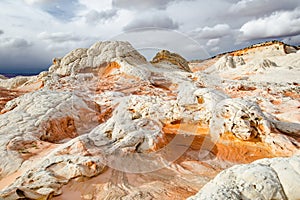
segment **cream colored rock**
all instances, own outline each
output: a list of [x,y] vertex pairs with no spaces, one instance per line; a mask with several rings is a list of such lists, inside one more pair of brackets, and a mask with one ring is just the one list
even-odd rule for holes
[[240,99],[225,99],[217,104],[210,123],[210,128],[212,133],[217,134],[222,134],[226,132],[230,132],[234,134],[238,138],[242,140],[250,140],[256,137],[260,137],[263,135],[267,135],[270,133],[271,125],[267,118],[264,115],[260,109],[255,103],[247,101]]
[[300,177],[299,173],[300,167],[300,160],[299,156],[293,156],[295,157],[286,158],[262,159],[247,165],[238,165],[223,171],[201,189],[195,196],[188,198],[190,200],[201,200],[212,199],[216,200],[220,199],[261,199],[270,200],[276,199],[280,200],[284,199],[295,200],[300,198],[300,194],[298,189],[300,186]]
[[[139,65],[147,65],[146,59],[133,48],[128,42],[114,41],[108,41],[104,42],[98,42],[93,45],[88,49],[76,49],[72,51],[61,59],[55,59],[52,65],[49,70],[52,73],[57,73],[64,76],[73,74],[82,73],[92,72],[98,68],[104,67],[111,62],[116,62],[120,65],[128,70],[132,71],[132,67]],[[140,75],[143,76],[142,72]]]
[[51,198],[52,196],[61,194],[61,187],[66,184],[72,179],[79,177],[92,177],[101,173],[104,168],[100,158],[85,156],[68,155],[58,156],[52,155],[51,157],[46,157],[41,163],[27,171],[20,177],[11,185],[6,189],[0,192],[0,198],[10,200],[22,198],[31,199],[44,199]]
[[[164,119],[165,117],[160,115],[166,115],[163,109],[159,111],[161,108],[162,102],[156,102],[154,97],[151,102],[151,98],[135,96],[128,97],[124,97],[119,100],[119,105],[115,110],[112,117],[105,123],[100,125],[96,128],[89,134],[89,138],[93,140],[96,146],[101,146],[110,143],[107,151],[112,153],[124,149],[132,149],[133,152],[142,152],[150,150],[154,148],[158,140],[163,137],[162,131],[161,130],[162,126],[158,119]],[[166,106],[166,112],[169,107]]]
[[2,87],[8,89],[15,89],[23,85],[27,82],[34,78],[35,77],[23,76],[18,76],[13,78],[7,79],[0,79],[0,87]]
[[5,77],[5,76],[0,74],[0,79],[7,79],[7,77]]
[[228,97],[228,96],[218,91],[212,89],[204,88],[200,88],[195,91],[194,94],[196,97],[199,105],[200,103],[201,107],[200,111],[198,111],[198,118],[202,121],[208,123],[209,123],[212,117],[217,104]]
[[233,69],[245,64],[245,62],[242,57],[236,56],[225,55],[221,57],[213,66],[206,70],[206,72],[210,73],[214,72],[218,72],[225,71],[231,69]]
[[0,142],[0,150],[1,164],[0,162],[1,173],[0,178],[15,171],[21,166],[23,160],[22,156],[30,155],[32,145],[24,145],[25,143],[34,144],[35,142],[40,140],[55,143],[68,139],[70,139],[87,132],[94,128],[98,123],[97,115],[99,111],[75,95],[69,92],[58,92],[47,90],[40,90],[36,92],[26,94],[8,102],[4,108],[5,114],[0,115],[0,133],[1,137]]
[[169,63],[169,65],[174,65],[178,68],[185,71],[190,72],[191,72],[190,68],[189,67],[188,62],[182,57],[178,54],[174,53],[172,53],[166,50],[161,50],[163,51],[158,52],[152,60],[151,63],[154,64],[161,63],[166,62],[164,63]]
[[[41,73],[18,85],[17,90],[37,81],[42,82],[42,88],[14,99],[5,97],[9,90],[0,93],[1,106],[5,106],[0,115],[0,166],[1,170],[0,185],[9,186],[0,192],[0,198],[13,199],[21,198],[42,199],[61,194],[61,198],[68,198],[69,189],[77,188],[76,198],[96,199],[115,198],[141,199],[145,198],[162,199],[185,198],[194,194],[218,172],[238,162],[249,162],[259,158],[282,155],[289,156],[299,153],[299,116],[299,82],[292,82],[297,75],[297,64],[299,59],[293,53],[286,55],[280,45],[259,48],[260,52],[252,49],[246,52],[232,53],[222,57],[216,65],[217,59],[203,63],[214,65],[214,70],[208,66],[197,68],[210,71],[192,73],[185,68],[186,61],[172,54],[165,60],[162,55],[155,64],[151,64],[132,47],[128,42],[98,42],[88,49],[76,49],[62,58],[55,58],[49,71]],[[290,180],[289,173],[298,181],[297,175],[289,165],[286,170],[280,165],[281,176],[270,164],[254,163],[224,172],[218,186],[213,185],[211,190],[221,197],[204,194],[208,197],[241,199],[241,195],[250,199],[261,199],[265,198],[284,199],[287,194],[294,198],[298,198],[297,193],[290,183],[297,184]],[[269,78],[251,82],[252,78],[264,77],[277,72],[280,68],[295,74],[280,83]],[[216,143],[206,142],[222,135]],[[231,137],[228,132],[233,133],[239,140]],[[10,85],[9,79],[0,82]],[[293,165],[294,169],[298,167],[297,161]],[[289,66],[282,66],[286,62]],[[286,181],[281,177],[287,177]],[[252,61],[253,66],[249,68]]]

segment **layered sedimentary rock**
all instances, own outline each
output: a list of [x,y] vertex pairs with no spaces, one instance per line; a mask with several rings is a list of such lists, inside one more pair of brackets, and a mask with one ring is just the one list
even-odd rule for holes
[[[269,158],[281,156],[292,156],[299,153],[300,131],[300,112],[299,80],[295,78],[287,81],[284,77],[278,81],[279,77],[269,82],[272,70],[278,70],[299,75],[299,53],[290,49],[288,54],[272,44],[258,46],[265,49],[256,51],[257,47],[248,49],[249,54],[234,54],[219,56],[219,62],[214,62],[216,58],[191,65],[179,55],[165,51],[159,52],[150,63],[127,42],[112,41],[114,42],[99,42],[86,49],[75,49],[62,58],[55,58],[49,70],[34,77],[5,79],[0,79],[2,106],[0,117],[0,189],[0,197],[4,199],[26,198],[31,199],[59,199],[75,197],[83,199],[109,199],[113,198],[136,199],[184,199],[194,195],[204,186],[203,190],[193,198],[215,197],[221,199],[226,195],[235,194],[249,197],[259,197],[258,189],[249,194],[244,192],[257,183],[249,178],[245,179],[248,186],[243,188],[238,185],[244,181],[239,172],[244,172],[247,177],[261,169],[266,173],[272,182],[261,183],[263,187],[272,188],[269,193],[263,194],[267,199],[284,197],[291,198],[282,178],[276,178],[277,168],[272,168],[268,160],[258,161],[248,165],[236,166],[227,172],[226,168],[243,163],[249,163],[262,158]],[[298,156],[288,159],[278,159],[280,163],[296,163],[288,173],[293,174],[297,169]],[[222,184],[229,186],[225,188],[221,185],[214,186],[221,176],[227,177]],[[281,59],[289,60],[286,67]],[[258,77],[265,75],[266,79],[259,80]],[[215,180],[208,182],[220,173]],[[3,98],[9,93],[9,98]]]
[[165,62],[179,67],[179,68],[189,72],[191,72],[190,68],[189,67],[188,63],[183,57],[178,54],[174,53],[172,53],[166,50],[161,50],[163,51],[158,52],[152,60],[151,63],[156,64],[154,63],[158,63]]

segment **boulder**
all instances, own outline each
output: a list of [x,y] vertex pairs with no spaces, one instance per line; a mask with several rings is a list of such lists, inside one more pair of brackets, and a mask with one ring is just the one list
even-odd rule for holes
[[212,199],[216,200],[231,199],[254,199],[277,200],[295,200],[300,198],[300,195],[298,189],[300,186],[300,177],[299,173],[300,167],[300,156],[295,156],[290,158],[282,158],[264,159],[256,161],[250,164],[242,165],[237,165],[223,171],[219,174],[211,181],[204,186],[195,196],[188,198],[188,200],[203,200]]

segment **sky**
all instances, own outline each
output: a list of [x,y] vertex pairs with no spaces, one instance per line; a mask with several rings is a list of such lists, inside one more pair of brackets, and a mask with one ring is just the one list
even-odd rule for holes
[[97,41],[116,40],[127,40],[144,55],[149,59],[154,56],[156,52],[162,49],[166,49],[180,54],[187,59],[204,59],[222,53],[245,47],[255,43],[276,39],[292,45],[300,45],[300,0],[213,0],[207,1],[199,0],[74,0],[0,0],[0,73],[15,72],[34,72],[46,69],[50,66],[54,57],[62,57],[75,48],[88,48]]

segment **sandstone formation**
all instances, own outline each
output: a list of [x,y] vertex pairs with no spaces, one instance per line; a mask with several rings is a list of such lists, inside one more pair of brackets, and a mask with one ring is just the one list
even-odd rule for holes
[[183,57],[178,54],[174,53],[172,53],[166,50],[161,50],[163,51],[158,52],[154,58],[152,59],[151,63],[156,64],[154,63],[164,62],[178,66],[179,68],[189,72],[191,72],[190,68],[189,67],[188,63]]
[[8,78],[2,75],[0,75],[0,79],[6,79]]
[[299,166],[300,162],[300,156],[295,156],[290,158],[281,158],[265,159],[259,160],[250,164],[242,165],[238,165],[225,170],[219,174],[211,181],[204,186],[195,196],[188,198],[190,200],[197,200],[216,199],[214,200],[232,199],[236,200],[241,199],[262,199],[295,200],[300,198],[300,195],[298,189],[300,186]]
[[[273,43],[255,46],[239,52],[234,52],[197,63],[190,64],[179,55],[165,51],[159,52],[150,63],[127,42],[116,41],[98,42],[87,49],[75,49],[62,58],[55,58],[49,70],[32,77],[19,77],[8,79],[0,79],[0,160],[0,199],[101,199],[185,199],[201,191],[191,199],[223,199],[233,194],[233,198],[297,199],[299,193],[290,186],[297,180],[296,173],[299,169],[299,156],[300,138],[299,54],[297,49],[281,43]],[[274,73],[285,73],[292,77],[275,76]],[[278,157],[289,157],[263,161],[258,159]],[[280,170],[285,163],[287,168],[285,171]],[[247,165],[236,165],[250,162],[254,163]],[[265,179],[259,174],[265,174]],[[294,175],[295,180],[289,180]]]
[[52,73],[54,72],[63,76],[68,75],[79,73],[83,73],[92,72],[96,68],[100,68],[105,66],[109,63],[117,61],[118,63],[122,65],[129,70],[133,66],[138,65],[147,64],[146,59],[141,55],[127,42],[118,42],[99,42],[95,44],[88,49],[76,49],[72,51],[62,58],[55,58],[53,61],[53,65],[49,68],[49,72]]

